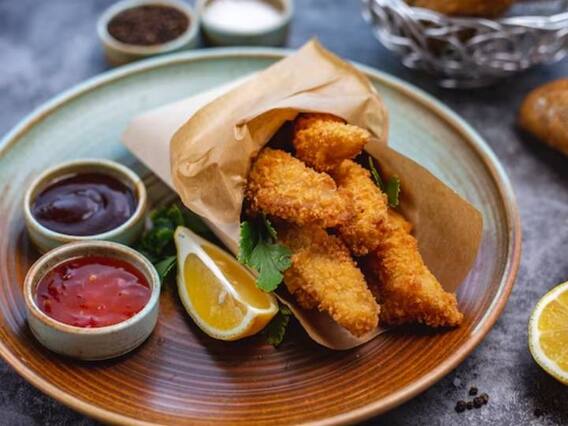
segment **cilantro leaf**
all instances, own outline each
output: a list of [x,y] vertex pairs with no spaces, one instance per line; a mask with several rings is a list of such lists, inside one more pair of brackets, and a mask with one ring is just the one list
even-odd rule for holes
[[216,238],[199,216],[192,212],[179,206],[176,202],[172,204],[156,209],[151,212],[149,216],[152,223],[151,227],[145,231],[135,248],[144,254],[155,266],[162,280],[164,280],[170,273],[176,269],[176,249],[174,239],[174,235],[175,229],[179,226],[186,226],[198,234],[212,242],[217,242]]
[[283,272],[291,266],[291,253],[289,249],[283,245],[276,242],[276,231],[267,218],[263,216],[260,220],[241,222],[239,254],[238,258],[241,263],[250,267],[258,272],[258,276],[256,282],[257,287],[266,292],[270,292],[275,290],[283,280]]
[[368,155],[368,161],[371,174],[373,177],[377,186],[387,195],[388,201],[390,207],[396,207],[399,205],[400,183],[400,178],[395,175],[388,179],[385,185],[375,165],[372,157]]
[[245,265],[249,265],[251,256],[255,246],[257,245],[258,236],[254,227],[247,221],[243,221],[240,226],[240,232],[239,251],[238,258],[239,262]]
[[291,253],[288,248],[280,244],[271,244],[264,241],[259,241],[252,252],[249,260],[250,266],[256,269],[259,273],[256,282],[257,287],[266,292],[271,292],[275,290],[283,280],[283,276],[282,272],[291,266]]
[[154,265],[162,282],[164,281],[172,270],[174,270],[177,262],[177,256],[169,256],[164,259],[158,262]]
[[376,167],[375,166],[373,158],[370,156],[368,157],[369,167],[372,175],[374,179],[377,186],[383,191],[385,190],[384,184],[378,171]]
[[386,192],[388,199],[389,205],[392,207],[397,207],[399,204],[400,184],[400,180],[398,176],[392,176],[387,182],[386,188]]
[[280,304],[279,311],[275,316],[268,325],[265,330],[266,339],[267,343],[272,345],[276,347],[281,344],[283,340],[290,320],[291,312],[289,308],[285,305]]

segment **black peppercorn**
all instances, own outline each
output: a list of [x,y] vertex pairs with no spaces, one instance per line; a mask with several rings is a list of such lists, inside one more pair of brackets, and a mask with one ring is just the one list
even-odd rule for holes
[[489,397],[487,393],[484,393],[480,395],[480,398],[482,398],[483,402],[484,405],[488,403],[489,399]]
[[468,410],[474,409],[473,408],[473,403],[472,401],[468,401],[466,404],[467,411]]
[[484,406],[484,400],[480,397],[475,397],[473,400],[473,404],[475,408],[480,408],[483,404]]
[[474,386],[472,386],[469,390],[469,395],[472,396],[476,396],[478,393],[478,388]]
[[458,400],[455,407],[455,411],[459,413],[464,412],[466,408],[466,402],[462,400]]

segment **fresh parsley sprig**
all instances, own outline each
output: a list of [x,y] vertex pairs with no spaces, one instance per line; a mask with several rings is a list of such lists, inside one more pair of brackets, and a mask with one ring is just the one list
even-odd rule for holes
[[216,238],[199,216],[189,210],[180,208],[179,204],[173,203],[173,204],[154,210],[150,215],[151,227],[145,231],[136,248],[146,256],[154,265],[163,282],[176,268],[177,260],[174,238],[175,229],[179,226],[184,226],[189,228],[201,236],[211,241],[216,241]]
[[276,242],[276,231],[268,219],[263,214],[254,220],[248,220],[241,223],[240,232],[240,239],[238,260],[243,264],[252,268],[258,272],[258,276],[256,282],[257,287],[266,292],[271,292],[277,289],[283,279],[283,272],[291,266],[291,251],[285,246]]
[[378,171],[375,165],[373,158],[370,156],[368,157],[369,167],[372,175],[374,179],[376,184],[387,196],[388,202],[390,207],[396,207],[399,205],[400,185],[400,178],[396,175],[391,177],[387,180],[385,184]]
[[264,331],[266,338],[266,342],[276,347],[281,344],[283,340],[292,314],[290,310],[286,305],[280,304],[279,311],[276,315],[267,326]]

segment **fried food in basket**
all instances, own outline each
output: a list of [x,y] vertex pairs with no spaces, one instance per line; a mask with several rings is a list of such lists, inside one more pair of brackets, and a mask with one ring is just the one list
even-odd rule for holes
[[519,117],[519,123],[522,128],[535,136],[542,141],[568,155],[568,79],[562,79],[541,86],[532,91],[526,98],[521,107]]
[[344,160],[332,174],[340,190],[345,194],[352,212],[352,217],[338,227],[339,234],[356,256],[364,255],[375,249],[380,242],[386,226],[388,209],[386,196],[375,184],[371,178],[370,172],[358,164],[350,160]]
[[307,226],[285,225],[277,227],[279,240],[293,252],[292,265],[284,274],[284,281],[289,291],[294,295],[301,306],[306,309],[316,308],[327,313],[339,324],[356,336],[361,336],[377,328],[379,308],[367,285],[363,275],[356,265],[347,247],[338,237],[329,234],[322,228],[312,225]]
[[380,322],[385,325],[395,325],[411,323],[423,323],[432,327],[453,326],[460,325],[464,315],[458,310],[457,301],[455,295],[445,291],[437,280],[424,263],[419,251],[416,239],[410,234],[411,224],[399,214],[389,209],[389,220],[387,230],[376,250],[365,258],[363,262],[369,272],[368,276],[371,286],[381,306]]
[[503,14],[511,7],[515,0],[406,0],[407,3],[412,6],[430,9],[440,13],[452,16],[464,16],[479,17],[494,18]]
[[293,144],[295,148],[297,157],[316,170],[322,172],[329,172],[333,170],[345,159],[351,159],[358,155],[369,140],[370,134],[365,130],[355,126],[347,124],[341,119],[330,114],[308,113],[299,115],[294,122],[294,135]]
[[249,174],[246,193],[253,211],[263,212],[297,224],[316,224],[324,228],[333,227],[345,222],[350,216],[347,203],[338,191],[335,183],[329,175],[317,172],[289,154],[280,150],[265,148],[261,152],[254,163]]

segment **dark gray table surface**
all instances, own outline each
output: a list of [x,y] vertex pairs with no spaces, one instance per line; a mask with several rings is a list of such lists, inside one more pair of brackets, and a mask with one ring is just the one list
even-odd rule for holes
[[[568,159],[545,147],[527,143],[515,128],[516,111],[524,95],[533,87],[558,77],[568,77],[568,61],[531,71],[488,89],[465,91],[450,91],[436,87],[428,77],[402,68],[397,58],[380,46],[361,17],[358,0],[296,0],[296,10],[289,42],[289,47],[297,47],[316,35],[325,46],[343,57],[373,66],[416,84],[445,102],[467,120],[484,136],[506,168],[515,188],[523,224],[523,257],[518,279],[504,314],[484,341],[456,370],[420,396],[383,416],[369,421],[372,425],[531,424],[568,424],[568,389],[545,374],[532,360],[527,348],[527,321],[532,308],[541,295],[556,284],[568,280]],[[0,134],[4,134],[25,115],[56,94],[107,69],[95,31],[96,18],[113,0],[0,0]],[[52,425],[75,424],[92,425],[93,421],[61,405],[38,391],[18,376],[9,366],[0,360],[0,424],[12,426],[38,424]],[[455,401],[465,398],[471,384],[490,395],[490,403],[481,409],[458,414],[454,410]],[[535,416],[535,408],[544,411],[542,416]]]

